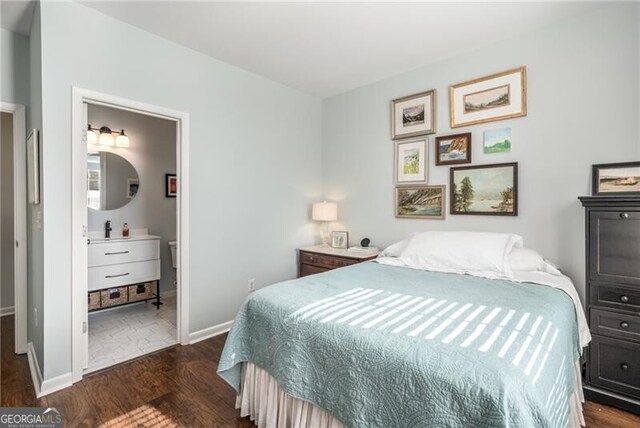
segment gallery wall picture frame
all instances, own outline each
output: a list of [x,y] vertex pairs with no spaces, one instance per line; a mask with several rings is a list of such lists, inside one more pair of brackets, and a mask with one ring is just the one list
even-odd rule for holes
[[28,199],[29,203],[36,205],[40,203],[40,157],[39,153],[40,149],[39,132],[37,129],[32,129],[27,138],[27,170],[28,192]]
[[423,185],[421,186],[408,186],[396,187],[395,192],[395,218],[426,219],[441,220],[446,218],[446,185]]
[[394,157],[394,179],[396,185],[423,184],[427,184],[428,174],[428,138],[423,139],[408,141],[396,141],[394,145],[395,156]]
[[600,164],[592,165],[592,195],[597,196],[613,196],[617,195],[622,196],[626,195],[631,196],[635,196],[640,195],[640,161],[631,162]]
[[527,112],[526,67],[524,66],[467,81],[450,86],[450,127],[455,128],[525,116]]
[[511,127],[503,127],[505,128],[500,128],[485,130],[483,133],[483,154],[488,154],[505,153],[511,151],[512,143],[512,131]]
[[391,101],[392,140],[396,140],[415,137],[432,134],[436,133],[436,90],[431,90],[395,99]]
[[518,162],[504,163],[455,167],[450,168],[450,215],[481,215],[518,216]]
[[347,231],[331,231],[331,242],[333,248],[342,249],[348,249],[349,241],[348,235],[349,235]]
[[459,134],[436,137],[435,142],[435,148],[436,158],[435,162],[436,166],[463,164],[467,164],[472,162],[472,133],[463,133]]
[[177,179],[176,174],[165,174],[165,197],[171,198],[175,198],[177,195]]

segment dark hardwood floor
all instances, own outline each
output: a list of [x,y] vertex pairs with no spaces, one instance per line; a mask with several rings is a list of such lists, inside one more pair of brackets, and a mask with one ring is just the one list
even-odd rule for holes
[[[114,367],[98,373],[86,376],[83,380],[66,389],[38,399],[34,393],[26,355],[14,355],[14,337],[13,316],[1,317],[1,346],[0,397],[2,406],[43,406],[64,408],[65,427],[236,427],[255,427],[248,418],[239,418],[239,411],[235,409],[235,391],[215,373],[226,336],[222,335],[190,346],[176,346]],[[623,428],[640,428],[640,417],[609,407],[587,402],[585,406],[585,416],[588,428],[612,427]]]

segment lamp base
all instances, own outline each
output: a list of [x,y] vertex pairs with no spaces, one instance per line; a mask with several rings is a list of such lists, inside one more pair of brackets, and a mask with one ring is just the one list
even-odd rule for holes
[[329,239],[328,222],[322,222],[320,226],[320,230],[321,244],[322,247],[330,247],[329,243]]

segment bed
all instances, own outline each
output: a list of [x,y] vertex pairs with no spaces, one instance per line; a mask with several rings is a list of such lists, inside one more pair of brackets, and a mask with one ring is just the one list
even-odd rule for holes
[[[252,294],[242,306],[227,339],[217,372],[238,391],[237,404],[243,416],[249,415],[261,427],[309,426],[316,427],[360,426],[401,427],[433,426],[532,427],[575,427],[583,424],[579,358],[590,337],[576,291],[568,277],[539,270],[512,271],[507,278],[469,272],[427,270],[407,262],[411,257],[385,257],[381,259],[269,286]],[[502,250],[510,254],[513,244]]]

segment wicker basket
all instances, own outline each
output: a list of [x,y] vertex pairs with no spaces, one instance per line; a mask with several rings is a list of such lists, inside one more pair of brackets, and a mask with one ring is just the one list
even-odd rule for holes
[[94,292],[89,292],[88,295],[88,310],[90,311],[98,309],[101,307],[101,300],[100,293],[101,292],[98,291]]
[[127,302],[128,298],[127,287],[119,287],[101,291],[101,307],[103,308],[122,304]]
[[154,295],[153,291],[154,287],[154,282],[148,282],[139,284],[128,286],[129,301],[131,302],[136,301],[152,299]]

